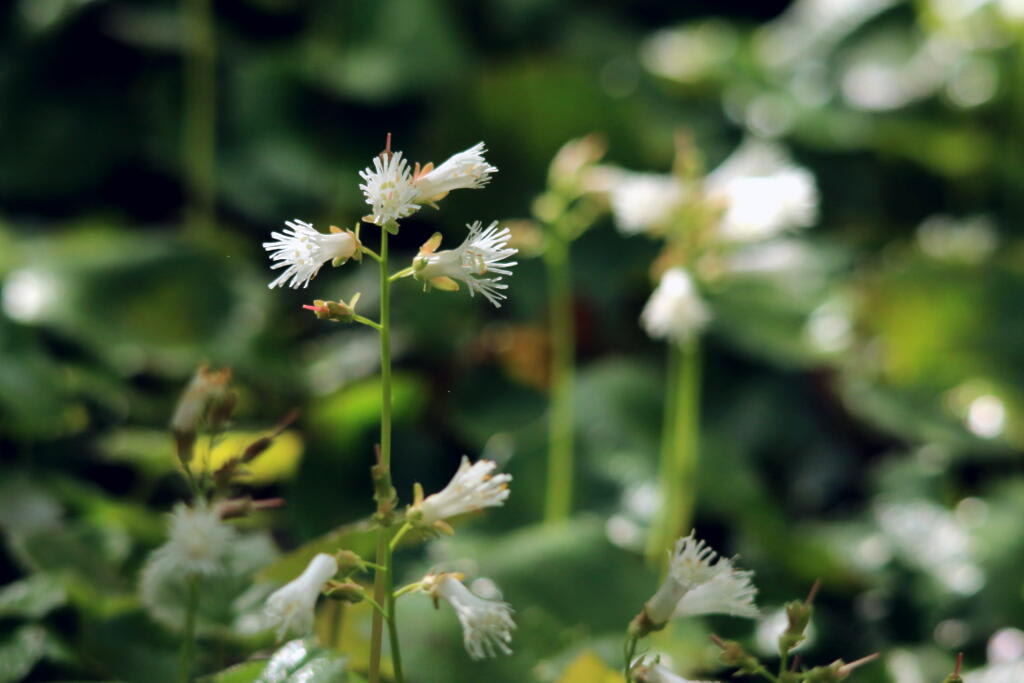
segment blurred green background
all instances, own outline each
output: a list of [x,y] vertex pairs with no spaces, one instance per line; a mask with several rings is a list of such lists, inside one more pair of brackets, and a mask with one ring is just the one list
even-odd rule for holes
[[[880,651],[883,659],[853,676],[866,682],[939,683],[961,649],[976,681],[1024,681],[1024,480],[1020,459],[1024,436],[1024,4],[1018,0],[822,0],[723,2],[216,0],[212,41],[202,41],[202,3],[159,0],[11,0],[0,7],[0,468],[0,680],[172,680],[175,670],[176,636],[138,602],[135,576],[147,553],[163,539],[163,514],[186,493],[165,428],[179,394],[200,362],[234,368],[238,429],[265,430],[295,406],[303,447],[278,451],[279,468],[254,484],[256,494],[286,496],[288,508],[255,518],[247,560],[252,569],[371,510],[368,470],[378,423],[377,342],[371,331],[319,322],[299,305],[362,291],[366,311],[376,306],[374,269],[354,264],[326,270],[303,292],[272,290],[262,241],[287,218],[348,226],[366,212],[356,176],[391,133],[409,158],[436,162],[483,139],[499,172],[485,191],[461,193],[405,222],[392,251],[400,264],[436,229],[452,247],[469,221],[528,218],[554,152],[568,139],[597,131],[608,139],[607,159],[635,170],[668,171],[675,131],[686,128],[713,168],[749,133],[782,141],[815,175],[822,195],[820,223],[801,236],[798,267],[739,279],[707,293],[716,314],[707,342],[696,529],[716,547],[757,572],[764,624],[716,618],[676,625],[655,642],[681,673],[726,679],[706,636],[713,629],[752,644],[771,640],[773,614],[819,577],[825,582],[806,660],[821,663]],[[395,286],[395,484],[406,502],[416,480],[437,491],[465,454],[496,458],[515,476],[509,503],[443,541],[400,555],[407,579],[443,561],[494,580],[518,612],[514,657],[477,664],[467,660],[453,615],[414,595],[402,612],[409,681],[556,681],[579,652],[593,651],[616,667],[624,628],[658,580],[637,551],[650,520],[662,410],[664,345],[649,340],[638,325],[657,244],[620,235],[606,216],[573,245],[574,307],[578,330],[576,515],[568,526],[542,528],[547,393],[544,271],[539,259],[522,258],[500,312],[464,294],[422,293],[411,280]],[[215,672],[272,645],[245,625],[261,596],[247,585],[231,587],[204,618],[203,670]],[[183,50],[191,39],[200,56],[189,71]],[[202,54],[212,58],[214,81],[203,81]]]

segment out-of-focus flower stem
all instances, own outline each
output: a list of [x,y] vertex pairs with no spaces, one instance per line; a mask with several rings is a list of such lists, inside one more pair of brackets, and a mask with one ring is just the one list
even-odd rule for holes
[[666,560],[666,553],[676,538],[684,535],[691,522],[695,503],[699,440],[701,361],[699,338],[695,337],[680,344],[669,344],[665,410],[659,470],[660,503],[648,541],[647,552],[649,562],[655,566],[662,566]]
[[184,109],[183,126],[183,176],[186,198],[185,227],[187,234],[194,238],[204,238],[214,230],[215,193],[216,72],[215,67],[216,46],[213,14],[210,0],[183,0],[185,35]]
[[198,609],[198,577],[194,575],[187,578],[187,592],[186,615],[179,658],[179,682],[186,683],[192,680],[191,675],[194,664],[197,613]]
[[573,414],[575,331],[572,303],[571,270],[569,255],[569,240],[561,234],[557,224],[549,230],[548,244],[544,254],[548,283],[548,302],[551,351],[548,470],[544,520],[549,523],[566,519],[570,516],[573,494],[574,462],[574,418]]

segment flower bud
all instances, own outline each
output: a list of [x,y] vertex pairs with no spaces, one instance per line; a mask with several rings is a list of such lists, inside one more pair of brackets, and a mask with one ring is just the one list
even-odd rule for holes
[[788,623],[786,630],[779,636],[779,648],[781,653],[788,653],[804,640],[806,630],[813,612],[812,604],[802,601],[792,601],[785,606]]
[[712,635],[712,640],[722,651],[720,655],[720,660],[728,666],[739,668],[742,673],[753,675],[762,669],[760,662],[754,656],[749,654],[737,641],[731,640],[725,640],[715,635]]
[[333,322],[342,322],[347,323],[355,321],[355,307],[362,293],[357,293],[350,302],[336,301],[314,300],[313,305],[304,305],[303,308],[313,311],[319,320],[327,320]]
[[228,385],[232,375],[231,369],[226,367],[216,371],[211,371],[208,365],[204,364],[197,368],[196,372],[180,398],[170,422],[170,427],[175,439],[178,457],[183,466],[187,466],[192,456],[192,448],[199,429],[205,424],[211,427],[216,427],[226,421],[234,407],[236,398]]
[[356,603],[363,601],[365,598],[365,589],[358,583],[351,581],[345,581],[329,580],[324,589],[324,594],[329,598],[343,602]]

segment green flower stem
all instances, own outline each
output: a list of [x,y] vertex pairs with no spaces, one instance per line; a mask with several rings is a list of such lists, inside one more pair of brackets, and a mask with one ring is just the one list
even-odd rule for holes
[[354,314],[353,320],[360,323],[373,328],[378,331],[382,331],[382,326],[376,322],[370,319],[358,314]]
[[575,331],[572,306],[571,273],[569,257],[569,243],[553,225],[544,257],[547,271],[550,338],[551,348],[548,469],[544,516],[545,522],[551,523],[569,518],[572,507],[574,463],[574,427],[573,404]]
[[[391,554],[389,550],[389,532],[390,520],[395,501],[395,496],[390,473],[391,445],[391,411],[392,407],[391,386],[390,321],[390,281],[388,271],[388,230],[382,225],[380,252],[380,324],[381,398],[381,424],[378,462],[373,469],[375,494],[377,501],[377,515],[381,526],[378,531],[376,554],[376,563],[387,570],[376,569],[374,583],[374,600],[379,604],[385,603],[391,591]],[[369,683],[379,683],[384,615],[375,611],[371,628],[371,646],[369,672]]]
[[186,683],[190,682],[195,658],[196,627],[199,597],[197,576],[193,575],[186,578],[187,586],[186,615],[179,658],[179,681]]
[[[399,637],[397,625],[397,612],[396,597],[390,586],[394,582],[389,579],[389,586],[387,596],[387,606],[389,638],[394,677],[395,683],[404,683],[404,676],[402,666]],[[388,558],[390,571],[393,554],[389,547]],[[389,577],[392,575],[389,570]]]
[[631,671],[631,667],[634,660],[639,639],[637,636],[629,636],[624,647],[624,667],[623,672],[626,683],[632,683],[633,678]]
[[183,0],[185,39],[184,49],[185,61],[184,81],[183,154],[183,179],[186,197],[185,229],[192,237],[201,238],[210,234],[214,226],[215,188],[215,132],[216,110],[215,37],[211,0]]
[[393,597],[396,599],[414,591],[419,590],[423,587],[423,581],[418,581],[411,584],[409,584],[396,591],[393,592]]
[[392,538],[389,544],[389,551],[393,552],[396,548],[401,540],[407,532],[411,530],[412,526],[409,522],[405,522],[396,534]]
[[671,344],[669,350],[665,410],[659,471],[660,505],[649,539],[647,551],[648,559],[655,566],[663,565],[666,552],[677,538],[684,535],[692,520],[695,502],[699,439],[699,410],[701,366],[699,340],[695,338],[678,345]]
[[407,277],[413,274],[414,270],[412,265],[401,270],[390,276],[389,280],[392,282],[402,278]]

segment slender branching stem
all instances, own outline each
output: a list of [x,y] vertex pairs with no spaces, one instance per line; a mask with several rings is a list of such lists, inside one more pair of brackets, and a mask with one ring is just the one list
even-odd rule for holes
[[411,530],[412,526],[409,522],[405,522],[396,534],[391,538],[389,545],[389,549],[392,553],[396,549],[401,540],[407,532]]
[[571,272],[568,240],[562,236],[556,226],[552,226],[544,258],[547,270],[550,340],[551,348],[548,469],[544,520],[549,523],[567,519],[572,509],[574,462],[574,417],[573,413],[575,329],[572,305]]
[[[380,330],[381,390],[381,423],[378,461],[374,469],[374,483],[377,501],[377,515],[380,526],[378,533],[375,563],[388,569],[375,571],[373,599],[379,604],[387,602],[391,587],[391,554],[389,550],[389,529],[392,509],[395,503],[390,471],[391,447],[391,407],[390,298],[390,281],[388,271],[388,231],[382,225],[380,251]],[[371,628],[371,646],[369,672],[369,683],[379,683],[383,638],[384,613],[374,612]]]
[[354,314],[354,321],[358,322],[367,326],[371,327],[379,332],[382,330],[382,326],[376,322],[370,319],[358,314]]
[[389,280],[392,282],[402,278],[407,277],[413,274],[414,270],[412,266],[410,266],[398,271],[390,276]]

